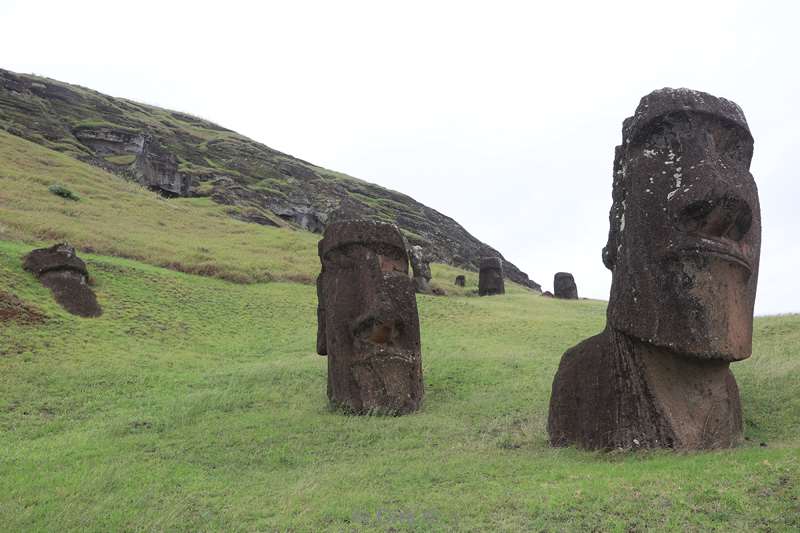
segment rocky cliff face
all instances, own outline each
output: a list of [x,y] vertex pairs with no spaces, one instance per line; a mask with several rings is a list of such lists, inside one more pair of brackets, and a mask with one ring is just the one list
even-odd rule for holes
[[[80,87],[44,78],[17,74],[0,69],[0,129],[103,168],[124,178],[134,180],[167,196],[208,196],[217,203],[229,205],[231,216],[253,223],[294,228],[320,233],[330,221],[360,217],[396,223],[411,245],[421,245],[431,260],[477,270],[482,256],[500,256],[499,252],[478,240],[452,219],[400,193],[317,166],[280,152],[205,120],[188,115],[109,96]],[[504,262],[506,278],[538,290],[539,286],[511,263]]]

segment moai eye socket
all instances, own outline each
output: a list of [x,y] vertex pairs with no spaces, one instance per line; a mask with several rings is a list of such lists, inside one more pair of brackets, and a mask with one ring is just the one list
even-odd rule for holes
[[704,199],[690,203],[679,212],[676,218],[676,226],[683,231],[690,233],[696,233],[702,236],[714,239],[726,238],[735,241],[741,240],[748,232],[752,224],[752,212],[748,204],[744,200],[729,196],[716,199]]

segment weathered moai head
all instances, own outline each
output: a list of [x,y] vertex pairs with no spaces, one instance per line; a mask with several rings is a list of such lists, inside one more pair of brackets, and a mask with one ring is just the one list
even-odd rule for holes
[[464,275],[457,275],[455,279],[455,285],[460,287],[464,287],[466,282],[465,277]]
[[736,103],[701,92],[684,89],[661,89],[643,97],[634,115],[623,123],[623,144],[616,148],[613,193],[608,244],[603,251],[604,264],[613,272],[608,317],[611,327],[655,345],[700,358],[734,361],[749,357],[751,349],[753,310],[758,273],[761,231],[760,209],[756,184],[749,170],[754,143],[742,111]]
[[328,356],[328,396],[332,403],[356,413],[376,412],[398,414],[408,413],[419,409],[423,396],[419,323],[414,284],[408,274],[408,259],[402,236],[395,225],[368,221],[342,221],[328,224],[318,247],[323,270],[318,279],[318,353]]
[[48,248],[34,250],[25,256],[23,264],[24,269],[36,275],[44,286],[49,288],[53,294],[55,299],[64,309],[73,314],[85,317],[95,317],[101,314],[102,310],[93,291],[88,285],[88,271],[84,262],[76,254],[75,249],[65,242]]
[[415,286],[418,293],[430,293],[432,290],[430,285],[431,273],[430,263],[426,256],[422,247],[418,245],[408,248],[408,253],[412,269]]
[[479,296],[490,295],[504,294],[503,264],[501,257],[483,257],[480,262],[479,279]]
[[569,299],[578,299],[578,294],[576,284],[573,276],[571,273],[559,272],[554,275],[554,295],[556,298]]

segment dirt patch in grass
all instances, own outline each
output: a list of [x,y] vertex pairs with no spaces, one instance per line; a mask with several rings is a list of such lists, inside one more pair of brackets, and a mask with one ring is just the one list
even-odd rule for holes
[[4,323],[15,322],[20,324],[31,325],[40,324],[44,322],[47,317],[41,311],[25,303],[14,295],[9,293],[0,291],[0,323]]

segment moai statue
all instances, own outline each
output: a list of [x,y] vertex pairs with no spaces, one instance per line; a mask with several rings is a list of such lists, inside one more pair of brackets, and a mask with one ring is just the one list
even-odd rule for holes
[[565,352],[553,383],[548,426],[551,445],[573,445],[593,449],[644,447],[652,448],[701,449],[733,446],[742,438],[742,419],[739,392],[729,364],[751,356],[753,312],[759,264],[761,225],[757,188],[749,169],[754,143],[741,109],[733,102],[704,93],[683,89],[662,89],[643,97],[634,115],[623,122],[622,144],[616,148],[609,239],[603,251],[603,263],[613,272],[606,330]]
[[504,294],[503,264],[501,257],[483,257],[480,262],[479,279],[479,296]]
[[466,280],[464,275],[457,275],[455,279],[455,285],[461,287],[465,287]]
[[577,287],[572,274],[564,272],[559,272],[554,275],[554,295],[556,298],[567,299],[578,299]]
[[88,271],[84,262],[76,254],[75,249],[65,242],[48,248],[33,250],[24,257],[23,268],[37,276],[43,285],[51,290],[56,301],[66,310],[72,314],[84,317],[95,317],[102,314],[102,310],[93,291],[88,284]]
[[431,274],[430,262],[427,259],[421,246],[416,245],[408,248],[408,253],[410,260],[416,292],[421,293],[428,294],[432,292],[430,284]]
[[318,244],[322,270],[317,280],[318,304],[317,352],[328,357],[328,396],[332,404],[358,414],[376,413],[403,414],[417,411],[423,399],[423,388],[419,323],[414,284],[408,274],[408,258],[402,237],[396,226],[378,222],[356,220],[331,223],[326,227],[323,238]]

